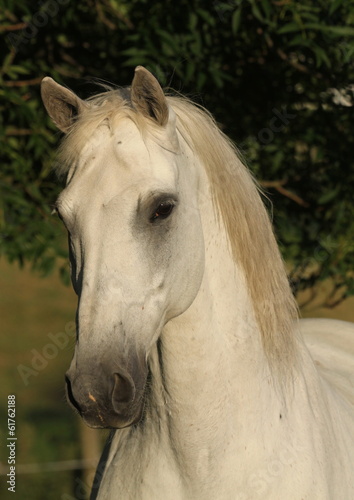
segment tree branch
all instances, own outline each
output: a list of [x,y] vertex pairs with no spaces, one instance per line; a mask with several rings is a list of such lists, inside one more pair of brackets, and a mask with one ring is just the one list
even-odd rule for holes
[[284,180],[268,181],[260,181],[260,185],[264,187],[271,187],[275,189],[280,193],[285,196],[294,201],[298,204],[304,207],[308,207],[309,203],[302,199],[301,197],[294,193],[283,187],[288,181],[288,179],[282,179]]
[[281,186],[275,187],[275,189],[282,194],[295,202],[301,206],[305,207],[309,207],[309,203],[304,200],[300,197],[294,193],[293,193]]
[[18,23],[13,25],[4,25],[0,26],[0,32],[9,31],[16,31],[21,30],[27,27],[27,23],[23,22],[22,23]]
[[21,136],[30,135],[34,132],[30,129],[19,129],[8,127],[10,128],[6,129],[5,134],[7,136]]
[[278,48],[276,52],[277,52],[281,59],[285,61],[299,71],[303,72],[304,73],[309,73],[309,71],[307,67],[295,61],[292,61],[288,56],[283,50]]
[[11,87],[21,87],[31,85],[35,85],[39,84],[42,80],[43,77],[39,77],[32,79],[28,80],[8,81],[4,81],[3,84],[4,86]]

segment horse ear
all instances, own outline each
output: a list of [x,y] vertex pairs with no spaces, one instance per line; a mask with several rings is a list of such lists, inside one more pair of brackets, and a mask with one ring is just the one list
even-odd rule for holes
[[164,126],[167,124],[169,116],[169,111],[167,102],[161,87],[157,80],[148,70],[141,66],[136,66],[135,73],[133,80],[131,90],[131,100],[135,109],[146,116],[154,119],[159,125]]
[[44,105],[50,117],[55,124],[62,132],[66,133],[79,115],[86,109],[88,108],[88,104],[70,90],[58,84],[51,77],[45,77],[41,83],[41,94]]

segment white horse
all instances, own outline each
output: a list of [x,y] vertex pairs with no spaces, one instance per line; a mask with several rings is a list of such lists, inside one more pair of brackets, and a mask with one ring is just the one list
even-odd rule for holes
[[[114,429],[98,468],[96,490],[91,496],[100,500],[354,500],[354,326],[340,321],[311,320],[299,323],[296,308],[266,211],[254,182],[229,140],[220,131],[209,114],[182,97],[166,97],[155,78],[145,68],[137,67],[131,89],[109,90],[85,102],[50,78],[42,81],[42,96],[49,115],[65,135],[59,154],[59,170],[67,176],[67,184],[56,203],[57,210],[69,231],[73,286],[79,298],[77,342],[74,357],[67,375],[68,399],[89,426]],[[302,338],[308,336],[310,353]]]

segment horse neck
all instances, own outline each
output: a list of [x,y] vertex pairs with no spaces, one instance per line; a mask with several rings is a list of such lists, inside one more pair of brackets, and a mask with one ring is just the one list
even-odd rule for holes
[[[269,382],[270,373],[263,350],[260,332],[258,327],[242,269],[235,263],[230,253],[228,239],[221,221],[217,221],[211,202],[205,203],[201,211],[206,253],[205,272],[199,292],[189,309],[166,325],[160,340],[158,359],[155,364],[155,375],[160,369],[160,375],[156,378],[157,393],[159,427],[164,420],[169,438],[178,445],[181,468],[190,467],[189,474],[194,478],[201,470],[205,475],[209,469],[205,464],[211,456],[217,456],[222,448],[226,454],[229,441],[234,446],[235,440],[230,440],[230,432],[236,434],[238,447],[250,446],[250,436],[259,425],[260,418],[264,421],[276,412],[279,420],[279,404],[277,395]],[[238,450],[230,449],[230,455],[235,456]],[[272,400],[277,400],[277,404],[272,404]]]

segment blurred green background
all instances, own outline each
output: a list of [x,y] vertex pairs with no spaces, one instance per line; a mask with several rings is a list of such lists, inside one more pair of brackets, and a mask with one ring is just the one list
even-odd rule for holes
[[[0,308],[2,330],[0,339],[1,359],[1,387],[0,410],[2,417],[0,460],[4,473],[8,473],[6,441],[7,435],[7,395],[16,394],[16,426],[17,446],[16,467],[17,471],[16,498],[31,499],[87,498],[89,486],[84,486],[92,481],[93,473],[102,444],[108,433],[91,430],[84,426],[66,403],[64,388],[64,374],[70,364],[74,342],[72,335],[75,315],[76,297],[70,288],[63,285],[57,275],[44,279],[27,269],[0,260],[1,279]],[[2,476],[0,488],[0,498],[11,498]]]
[[[70,363],[73,348],[72,323],[75,313],[76,299],[68,284],[66,237],[59,221],[51,215],[52,205],[63,184],[55,178],[51,168],[60,135],[46,115],[39,94],[39,83],[46,74],[71,88],[84,98],[97,91],[93,79],[100,79],[125,86],[130,85],[135,65],[142,64],[154,73],[164,87],[171,87],[195,100],[213,113],[224,132],[238,143],[244,159],[264,188],[280,246],[289,268],[290,278],[304,316],[330,316],[354,321],[354,243],[353,162],[354,2],[350,0],[310,0],[299,2],[288,0],[189,0],[173,1],[115,0],[49,0],[40,2],[0,0],[0,252],[1,289],[0,293],[1,333],[1,425],[0,471],[6,473],[6,395],[14,393],[17,398],[17,497],[31,500],[84,499],[105,433],[86,430],[65,403],[63,376]],[[0,497],[6,498],[6,485],[1,476]]]

